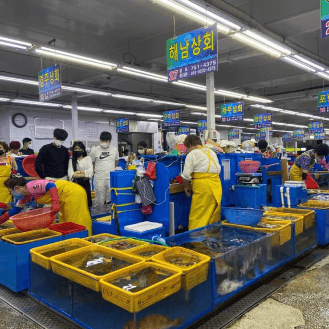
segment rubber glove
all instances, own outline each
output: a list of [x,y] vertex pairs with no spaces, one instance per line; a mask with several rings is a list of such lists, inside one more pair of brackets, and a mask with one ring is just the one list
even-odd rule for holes
[[49,191],[51,198],[51,210],[53,215],[56,215],[60,210],[60,206],[58,194],[57,188],[51,188]]
[[10,219],[10,216],[8,212],[7,211],[4,215],[0,216],[0,225],[4,223],[5,222]]
[[302,179],[304,182],[307,178],[307,173],[302,173]]
[[17,174],[17,170],[16,169],[12,169],[11,172],[12,175],[16,175]]
[[7,204],[5,203],[0,202],[0,208],[2,209],[6,209],[7,208]]

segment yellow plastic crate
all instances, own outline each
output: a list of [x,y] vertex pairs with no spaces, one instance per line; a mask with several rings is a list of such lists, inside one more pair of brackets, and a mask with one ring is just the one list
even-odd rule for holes
[[311,200],[307,202],[302,204],[298,205],[298,207],[303,208],[324,209],[323,210],[329,209],[329,201],[327,201]]
[[91,253],[100,253],[111,259],[114,257],[118,259],[126,261],[132,264],[126,267],[145,261],[143,259],[135,256],[128,255],[124,253],[115,250],[100,246],[96,245],[85,247],[62,254],[51,258],[52,271],[68,279],[84,286],[97,292],[101,292],[101,288],[99,280],[104,277],[111,273],[107,273],[103,275],[96,275],[72,266],[65,263],[66,260],[69,260],[75,257],[86,256]]
[[[275,222],[285,220],[292,222],[295,224],[295,234],[296,236],[302,233],[303,233],[304,225],[304,217],[297,214],[287,213],[273,212],[269,211],[271,212],[265,212],[263,215],[263,219],[268,220],[266,221],[271,221]],[[291,217],[296,219],[290,220],[288,220],[284,218],[287,217]],[[275,218],[271,218],[271,216],[280,217],[282,217],[279,219]]]
[[104,240],[98,242],[94,242],[91,240],[95,239],[102,238],[107,238],[108,240],[113,239],[121,238],[118,236],[107,233],[103,233],[101,234],[90,236],[89,237],[82,239],[92,243],[97,244],[104,241]]
[[[152,257],[152,261],[159,263],[166,266],[169,266],[182,271],[183,272],[182,281],[182,288],[186,290],[190,290],[199,284],[207,280],[210,257],[196,252],[191,250],[180,247],[174,247]],[[184,258],[187,260],[199,260],[197,264],[190,266],[178,266],[171,263],[169,261],[170,258],[174,258],[177,257]]]
[[[31,255],[31,260],[35,263],[49,270],[51,269],[51,257],[61,254],[83,247],[93,245],[92,243],[78,238],[71,239],[43,246],[31,249],[30,251]],[[52,252],[57,254],[50,256],[45,254]],[[65,248],[71,248],[71,250],[65,250]]]
[[276,212],[289,213],[289,214],[293,213],[298,215],[303,216],[304,220],[304,228],[305,230],[310,228],[310,227],[314,226],[315,222],[316,215],[314,210],[303,209],[291,208],[278,208],[270,207],[269,210],[271,212]]
[[134,255],[142,258],[146,261],[151,261],[153,256],[162,252],[168,249],[168,247],[157,245],[142,245],[144,246],[137,247],[126,251],[126,253]]
[[[221,222],[223,223],[221,224],[228,226],[244,229],[256,231],[266,233],[274,233],[271,237],[271,242],[272,246],[278,246],[282,245],[290,240],[291,240],[292,230],[290,221],[282,221],[274,223],[281,226],[280,227],[271,229],[269,228],[262,228],[232,224],[228,223],[226,220]],[[262,219],[261,222],[264,223],[273,224],[273,222],[265,221],[267,220]]]
[[[140,311],[173,294],[180,290],[181,286],[181,281],[183,272],[174,268],[151,262],[146,262],[144,263],[134,265],[115,272],[101,279],[100,282],[102,289],[102,295],[104,299],[132,313]],[[173,275],[138,292],[133,292],[127,291],[110,283],[119,278],[131,275],[136,272],[148,268],[152,268],[159,272],[163,271],[168,272]]]
[[[149,243],[147,242],[137,240],[128,238],[124,239],[116,240],[100,244],[102,245],[102,246],[119,251],[123,252],[127,252],[128,250],[132,251],[139,247],[140,246],[149,245]],[[128,243],[136,245],[136,247],[124,250],[120,250],[116,245],[120,243]]]
[[7,242],[17,245],[20,245],[33,242],[42,240],[54,237],[61,236],[62,234],[58,232],[50,230],[51,229],[43,229],[41,230],[36,230],[27,232],[8,235],[4,236],[2,239]]
[[16,228],[10,228],[6,229],[0,230],[0,238],[1,240],[4,236],[13,234],[22,233],[21,231]]

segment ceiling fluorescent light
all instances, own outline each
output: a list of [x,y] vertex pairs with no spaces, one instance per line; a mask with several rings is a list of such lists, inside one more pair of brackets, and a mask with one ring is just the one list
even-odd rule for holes
[[118,68],[117,71],[120,72],[128,74],[143,77],[141,78],[146,78],[158,81],[164,82],[168,82],[168,78],[164,76],[150,74],[150,73],[140,70],[134,70],[129,68],[125,68],[125,67],[123,68]]
[[189,108],[194,109],[207,111],[207,107],[198,106],[190,105],[185,105],[186,108]]
[[246,31],[243,32],[243,33],[252,38],[278,51],[285,55],[291,55],[292,53],[289,49],[273,41],[269,40],[269,39],[258,34],[252,31],[248,30]]
[[247,96],[246,99],[247,100],[260,102],[265,103],[271,103],[274,101],[266,99],[253,96]]
[[254,122],[254,119],[244,118],[243,121]]
[[178,85],[191,88],[194,89],[205,91],[206,91],[206,86],[195,84],[184,81],[178,81],[176,82],[172,82],[172,84]]
[[[207,116],[207,114],[199,112],[193,112],[189,113],[192,115],[196,115]],[[221,118],[221,115],[215,115],[216,118]]]
[[183,121],[181,121],[181,123],[186,124],[197,124],[197,122]]
[[327,69],[323,66],[321,66],[303,57],[298,55],[294,55],[293,57],[298,60],[316,69],[316,70],[323,71]]
[[136,113],[132,112],[116,110],[109,110],[105,109],[104,112],[105,113],[110,113],[120,115],[136,115]]
[[0,45],[13,48],[25,50],[28,48],[26,46],[18,45],[13,43],[5,42],[0,40]]
[[0,80],[8,81],[13,82],[28,84],[33,85],[39,85],[38,81],[34,81],[25,79],[21,79],[17,78],[4,76],[0,76]]
[[282,53],[274,49],[267,46],[262,43],[255,40],[239,32],[232,35],[232,38],[237,40],[250,46],[260,50],[270,55],[278,58],[281,57]]
[[87,111],[98,112],[102,112],[105,111],[101,108],[86,107],[82,106],[78,106],[77,108],[78,110]]
[[163,120],[159,119],[152,118],[147,120],[154,121],[163,122]]
[[231,96],[237,98],[241,98],[246,97],[246,95],[233,92],[222,90],[215,90],[214,93],[223,96]]
[[133,100],[139,101],[150,102],[153,100],[151,99],[150,99],[139,97],[132,96],[126,95],[116,94],[111,95],[116,98],[128,99]]
[[62,107],[62,104],[58,104],[45,102],[32,101],[26,100],[17,99],[13,99],[12,102],[15,103],[22,104],[33,105],[51,107]]
[[163,118],[163,115],[152,114],[146,113],[136,113],[136,115],[144,117],[150,117],[159,118]]
[[313,68],[298,61],[290,57],[282,57],[282,61],[283,60],[291,64],[299,67],[307,71],[311,72],[315,72],[317,71]]
[[171,105],[176,106],[182,106],[182,107],[186,106],[186,104],[180,103],[171,102],[158,100],[152,100],[152,102],[159,104]]
[[89,66],[93,66],[98,68],[110,70],[114,69],[118,65],[111,63],[102,61],[91,58],[78,55],[71,53],[60,51],[50,48],[45,47],[41,47],[41,49],[36,49],[35,52],[41,55],[44,55],[52,58],[59,59]]
[[329,74],[327,74],[322,72],[318,72],[315,74],[325,79],[329,80]]
[[11,100],[8,98],[0,98],[0,102],[8,102]]
[[239,31],[237,30],[241,30],[241,27],[238,25],[224,18],[223,18],[216,14],[208,10],[208,8],[204,8],[188,0],[181,0],[179,1],[192,8],[196,10],[200,13],[215,20],[215,21],[220,23],[230,28]]
[[68,86],[62,86],[62,89],[68,91],[78,92],[83,93],[92,94],[106,96],[110,96],[113,94],[106,92],[99,91],[95,90],[92,90],[80,88]]
[[24,42],[17,40],[5,37],[0,36],[0,41],[4,41],[10,43],[21,45],[26,47],[30,47],[33,45],[30,43]]
[[[155,1],[166,7],[170,9],[173,9],[180,14],[185,15],[183,16],[188,16],[201,23],[204,25],[212,25],[216,23],[215,21],[210,19],[206,16],[200,14],[200,12],[197,12],[189,9],[185,6],[181,5],[174,1],[170,0],[153,0]],[[220,24],[217,24],[217,30],[221,32],[227,34],[230,32],[230,28],[227,27]]]

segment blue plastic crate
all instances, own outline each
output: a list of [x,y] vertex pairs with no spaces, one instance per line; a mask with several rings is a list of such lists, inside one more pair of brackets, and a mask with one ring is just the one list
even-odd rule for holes
[[[308,201],[308,196],[307,189],[303,189],[302,187],[293,187],[289,186],[290,201],[290,205],[292,206],[296,206],[302,203],[304,203]],[[281,187],[283,187],[284,198],[284,202],[285,206],[288,206],[288,200],[286,195],[287,189],[289,187],[282,185],[276,185],[274,188],[274,193],[272,197],[272,203],[276,206],[280,207],[282,206],[281,193]]]
[[255,186],[243,185],[234,185],[233,199],[233,203],[235,207],[242,208],[251,208],[258,209],[267,204],[267,184],[260,184]]
[[262,218],[264,211],[265,210],[255,209],[237,208],[233,207],[235,208],[227,208],[223,209],[224,216],[227,220],[229,223],[233,224],[249,226],[253,226],[258,224]]

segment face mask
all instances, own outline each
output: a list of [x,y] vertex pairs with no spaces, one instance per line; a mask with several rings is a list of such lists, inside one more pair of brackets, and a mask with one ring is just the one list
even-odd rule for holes
[[17,193],[16,189],[14,189],[14,198],[18,200],[20,200],[24,198],[24,195],[20,194],[22,193]]
[[143,155],[145,154],[145,150],[138,150],[138,154]]
[[57,140],[55,137],[53,140],[53,144],[54,143],[56,147],[61,147],[63,145],[64,141]]
[[0,150],[0,155],[1,157],[4,153],[4,151],[2,150]]
[[104,147],[104,149],[109,147],[110,143],[107,143],[101,142],[100,145],[103,149]]
[[79,157],[83,155],[83,151],[75,151],[73,152],[76,157]]
[[32,143],[28,145],[28,149],[30,147],[32,147]]

